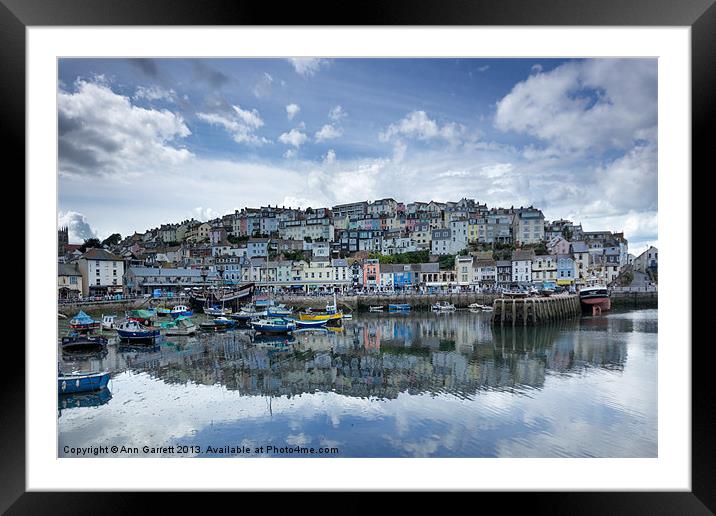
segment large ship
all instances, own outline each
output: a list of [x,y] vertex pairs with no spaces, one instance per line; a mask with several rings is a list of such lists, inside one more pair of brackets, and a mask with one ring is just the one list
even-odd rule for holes
[[234,311],[238,311],[245,298],[253,296],[255,283],[247,283],[242,285],[234,287],[222,286],[214,286],[196,291],[190,293],[190,297],[194,305],[202,307],[210,307],[215,306],[228,307]]
[[591,286],[589,287],[584,287],[579,290],[579,296],[582,310],[593,315],[598,315],[603,311],[611,309],[611,304],[608,290],[606,286]]

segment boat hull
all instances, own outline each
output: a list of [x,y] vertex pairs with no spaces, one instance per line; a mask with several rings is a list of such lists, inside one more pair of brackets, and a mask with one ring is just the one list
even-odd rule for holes
[[136,331],[131,331],[116,329],[117,333],[120,339],[124,341],[138,341],[153,340],[161,336],[160,330]]
[[342,319],[342,313],[338,313],[334,314],[311,314],[303,313],[299,314],[299,320],[304,321],[325,321],[338,320]]
[[296,326],[299,328],[315,328],[322,327],[326,326],[328,320],[307,321],[309,320],[300,320],[296,321]]
[[581,308],[585,312],[590,313],[594,313],[596,309],[600,311],[607,311],[611,309],[611,301],[609,297],[591,297],[580,299]]
[[110,377],[110,372],[100,373],[82,375],[62,375],[58,376],[58,392],[62,394],[70,393],[89,392],[104,389],[108,384]]

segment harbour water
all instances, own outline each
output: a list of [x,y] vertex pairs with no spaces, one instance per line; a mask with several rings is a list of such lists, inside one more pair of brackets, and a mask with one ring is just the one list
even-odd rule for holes
[[[127,348],[112,340],[104,356],[60,357],[61,371],[106,369],[113,373],[107,390],[82,396],[60,396],[58,403],[58,456],[259,457],[657,457],[657,309],[609,312],[548,326],[505,328],[491,325],[490,314],[465,311],[441,314],[422,312],[409,314],[357,313],[339,329],[302,331],[291,337],[255,338],[246,329],[186,337],[165,337],[159,345]],[[61,336],[68,322],[60,320]]]

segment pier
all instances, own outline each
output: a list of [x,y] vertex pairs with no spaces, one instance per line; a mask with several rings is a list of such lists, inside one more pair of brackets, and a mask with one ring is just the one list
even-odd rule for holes
[[524,326],[540,324],[564,320],[578,316],[582,313],[578,295],[554,295],[547,297],[512,298],[503,298],[495,299],[493,305],[493,324],[498,325]]

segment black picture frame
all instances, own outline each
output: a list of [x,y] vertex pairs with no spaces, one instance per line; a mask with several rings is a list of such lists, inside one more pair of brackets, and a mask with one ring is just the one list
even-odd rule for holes
[[[386,2],[365,1],[357,4],[355,9],[338,9],[339,4],[295,3],[282,5],[280,9],[268,3],[242,1],[132,0],[118,1],[96,0],[0,0],[0,53],[3,71],[0,77],[1,131],[5,149],[5,163],[15,163],[15,170],[24,170],[26,28],[30,26],[141,25],[425,25],[680,26],[692,27],[692,162],[706,164],[713,126],[716,83],[716,7],[713,0],[531,0],[502,0],[498,2],[455,0],[392,1]],[[533,512],[555,514],[712,514],[716,507],[713,425],[715,412],[709,386],[709,346],[692,347],[692,492],[546,493],[509,494],[512,503],[521,501]],[[7,365],[0,395],[3,409],[0,426],[0,510],[9,514],[76,514],[80,508],[100,514],[134,512],[145,495],[137,493],[25,493],[25,353],[15,340],[7,340],[3,356]],[[162,502],[165,511],[170,500],[164,495]],[[173,497],[174,502],[184,503],[184,497]]]

